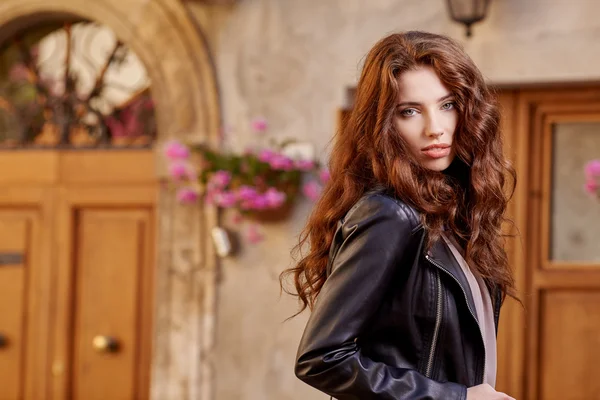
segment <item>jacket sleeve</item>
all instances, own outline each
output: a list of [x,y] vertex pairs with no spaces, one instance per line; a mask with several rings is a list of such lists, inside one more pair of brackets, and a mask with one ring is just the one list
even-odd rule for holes
[[376,195],[364,198],[349,212],[341,228],[341,244],[332,261],[331,272],[324,284],[313,309],[299,346],[295,371],[297,377],[306,383],[340,400],[407,400],[430,399],[465,400],[467,387],[454,383],[440,383],[425,377],[414,369],[391,366],[366,357],[355,340],[365,328],[370,318],[378,308],[389,285],[395,268],[403,267],[399,263],[408,244],[413,226],[405,210],[391,198]]

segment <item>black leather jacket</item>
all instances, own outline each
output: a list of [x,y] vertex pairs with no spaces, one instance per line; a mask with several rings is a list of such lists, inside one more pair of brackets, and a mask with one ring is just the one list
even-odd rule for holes
[[[295,368],[296,376],[308,384],[340,400],[431,399],[465,400],[467,387],[483,383],[485,359],[484,343],[474,313],[475,307],[468,283],[459,265],[442,239],[425,251],[425,231],[415,210],[402,202],[381,192],[370,192],[363,196],[338,224],[329,255],[328,276],[315,304],[300,343]],[[497,330],[501,297],[500,292],[492,289]]]

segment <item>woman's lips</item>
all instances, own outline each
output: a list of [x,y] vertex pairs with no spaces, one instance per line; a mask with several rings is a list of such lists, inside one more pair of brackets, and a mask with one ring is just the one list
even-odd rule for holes
[[447,145],[436,145],[432,146],[428,146],[421,151],[428,157],[436,159],[445,157],[449,156],[449,155],[451,151],[451,147]]

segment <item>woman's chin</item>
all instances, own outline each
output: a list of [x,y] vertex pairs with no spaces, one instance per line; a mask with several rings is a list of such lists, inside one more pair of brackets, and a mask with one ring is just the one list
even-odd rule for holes
[[447,169],[451,164],[454,157],[452,156],[448,156],[441,158],[433,159],[429,158],[429,159],[422,160],[421,165],[425,168],[434,171],[441,172]]

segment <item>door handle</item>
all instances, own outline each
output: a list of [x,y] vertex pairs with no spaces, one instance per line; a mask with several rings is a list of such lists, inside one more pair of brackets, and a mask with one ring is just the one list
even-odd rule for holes
[[4,334],[0,333],[0,348],[3,348],[8,347],[8,339]]
[[0,252],[0,266],[7,265],[20,265],[24,263],[24,255],[23,253],[13,252]]
[[104,335],[98,335],[93,338],[93,346],[96,351],[103,353],[116,353],[119,349],[119,344],[117,340],[113,337]]

